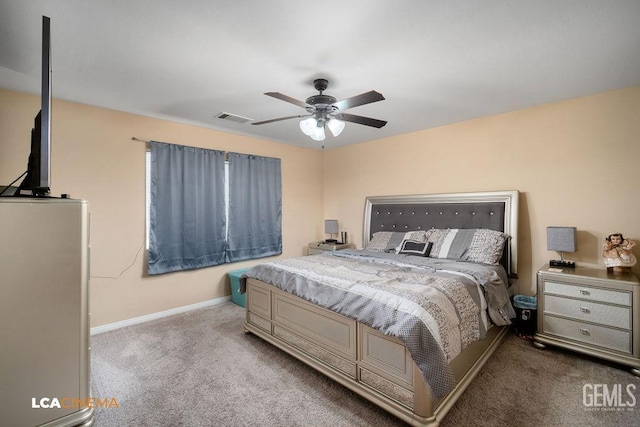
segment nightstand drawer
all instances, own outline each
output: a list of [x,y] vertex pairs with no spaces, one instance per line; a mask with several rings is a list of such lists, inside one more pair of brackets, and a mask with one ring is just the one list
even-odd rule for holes
[[565,298],[551,295],[547,295],[544,300],[544,310],[545,314],[554,314],[579,320],[626,329],[631,329],[631,309],[627,307],[623,307]]
[[551,293],[552,294],[561,295],[569,297],[609,303],[628,306],[631,306],[631,293],[627,292],[596,288],[585,286],[564,284],[551,281],[545,281],[544,288],[544,293],[547,294]]
[[554,317],[545,314],[543,322],[544,334],[554,335],[593,345],[607,348],[613,350],[631,354],[632,351],[631,346],[631,332],[619,330],[602,326],[587,324],[576,321]]

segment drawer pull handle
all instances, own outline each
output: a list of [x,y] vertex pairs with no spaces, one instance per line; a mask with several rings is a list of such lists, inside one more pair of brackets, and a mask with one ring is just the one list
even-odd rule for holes
[[589,331],[588,330],[584,328],[580,328],[580,333],[584,335],[589,335]]
[[588,295],[590,294],[588,290],[582,289],[580,289],[580,294],[584,295]]
[[580,307],[580,311],[584,313],[588,313],[591,311],[588,308],[584,307]]

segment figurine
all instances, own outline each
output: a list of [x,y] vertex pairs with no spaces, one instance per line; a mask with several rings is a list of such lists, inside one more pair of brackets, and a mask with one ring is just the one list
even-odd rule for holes
[[614,233],[605,238],[605,241],[603,245],[603,251],[604,263],[608,270],[616,272],[628,272],[636,263],[636,259],[631,249],[637,244],[634,241],[625,239],[621,233]]

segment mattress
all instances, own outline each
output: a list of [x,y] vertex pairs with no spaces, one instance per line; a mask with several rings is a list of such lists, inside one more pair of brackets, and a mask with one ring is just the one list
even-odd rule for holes
[[363,250],[344,250],[317,255],[285,259],[257,265],[243,274],[240,289],[243,293],[246,278],[251,277],[269,284],[317,305],[346,316],[403,341],[425,380],[436,397],[444,396],[456,385],[449,363],[470,343],[483,339],[492,324],[507,325],[515,315],[507,291],[507,274],[502,266],[392,253],[375,252]]

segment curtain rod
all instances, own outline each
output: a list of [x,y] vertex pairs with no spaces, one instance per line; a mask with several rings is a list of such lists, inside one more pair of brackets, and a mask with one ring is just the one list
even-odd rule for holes
[[[132,137],[131,140],[134,141],[142,142],[146,143],[150,143],[151,141],[140,139],[136,137]],[[225,161],[229,160],[228,159],[229,153],[225,151]]]
[[[140,139],[134,136],[134,137],[131,138],[132,141],[144,142],[145,143],[149,143],[152,141]],[[224,150],[216,150],[219,151],[223,151],[225,154],[225,160],[228,160],[229,154],[229,152]]]

